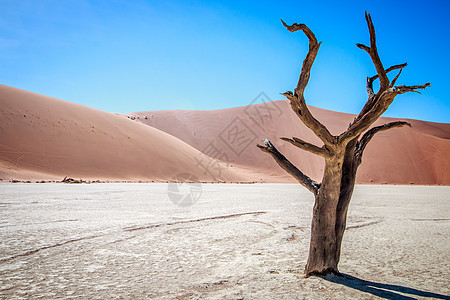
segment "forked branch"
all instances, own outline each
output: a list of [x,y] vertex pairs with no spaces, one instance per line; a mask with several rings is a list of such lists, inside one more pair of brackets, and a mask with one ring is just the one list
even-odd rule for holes
[[315,195],[317,195],[320,184],[313,180],[302,172],[287,159],[284,155],[280,153],[272,143],[266,138],[263,138],[264,146],[258,144],[257,147],[263,151],[270,154],[275,160],[279,165],[281,167],[287,172],[295,178],[298,182],[304,186]]
[[[367,84],[368,100],[358,116],[350,126],[348,130],[339,136],[340,141],[347,142],[360,136],[364,131],[368,130],[373,123],[386,111],[397,95],[409,92],[418,92],[417,89],[423,89],[431,85],[428,83],[423,85],[407,86],[394,86],[401,73],[402,69],[408,65],[406,63],[392,66],[388,69],[384,69],[377,51],[375,32],[370,14],[366,13],[366,20],[369,28],[370,38],[370,47],[361,44],[357,44],[358,47],[368,52],[377,71],[377,75],[367,78]],[[375,79],[380,79],[380,88],[376,94],[373,92],[373,83]],[[400,70],[391,83],[386,74],[394,70]]]
[[400,68],[400,69],[398,73],[391,82],[389,87],[391,88],[393,87],[400,76],[402,72],[403,68]]
[[[378,74],[376,75],[371,77],[367,77],[367,81],[366,85],[368,96],[368,100],[359,114],[356,120],[355,121],[362,117],[365,114],[372,108],[376,100],[374,91],[373,90],[373,82],[380,77],[379,76]],[[400,71],[390,84],[390,87],[394,87],[393,86],[399,77],[403,68],[407,66],[407,63],[403,63],[405,64],[401,64],[392,66],[385,70],[386,74],[390,72],[395,70],[400,69]]]
[[290,100],[290,104],[292,109],[300,119],[307,127],[313,131],[315,135],[323,141],[325,145],[329,145],[334,144],[335,138],[324,125],[313,116],[309,110],[308,106],[306,105],[305,100],[302,96],[295,96],[289,91],[282,94],[283,95]]
[[378,54],[376,42],[376,38],[374,26],[370,15],[365,11],[365,17],[368,25],[370,36],[370,47],[362,44],[356,44],[358,48],[365,50],[370,56],[376,69],[378,76],[380,80],[380,91],[386,89],[389,85],[389,81],[384,68]]

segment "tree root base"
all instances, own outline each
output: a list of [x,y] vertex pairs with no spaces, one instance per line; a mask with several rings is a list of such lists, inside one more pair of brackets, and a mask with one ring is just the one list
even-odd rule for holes
[[307,278],[311,276],[321,277],[325,276],[330,275],[342,276],[342,274],[337,270],[333,268],[329,268],[322,271],[314,271],[308,272],[305,274],[305,278]]

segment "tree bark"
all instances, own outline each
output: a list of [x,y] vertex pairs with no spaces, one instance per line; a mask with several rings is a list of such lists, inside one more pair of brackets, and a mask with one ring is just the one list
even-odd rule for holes
[[341,184],[341,170],[343,162],[343,157],[339,159],[326,159],[323,181],[321,186],[315,198],[311,228],[311,234],[309,255],[305,271],[306,275],[323,275],[329,273],[338,273],[338,261],[337,252],[339,243],[336,233],[337,210]]
[[339,199],[336,213],[337,215],[335,228],[336,232],[337,248],[337,253],[336,253],[338,262],[339,262],[343,237],[346,227],[347,215],[348,209],[353,192],[356,179],[356,174],[358,165],[355,159],[355,147],[359,140],[355,139],[349,143],[346,148],[342,170],[341,185]]

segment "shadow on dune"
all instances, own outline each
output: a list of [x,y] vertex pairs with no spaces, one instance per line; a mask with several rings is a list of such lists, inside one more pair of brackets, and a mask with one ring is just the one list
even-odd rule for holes
[[360,279],[350,275],[344,274],[340,274],[343,276],[336,276],[334,275],[321,277],[324,279],[331,282],[339,284],[386,299],[417,299],[417,297],[426,297],[438,299],[448,299],[450,300],[450,296],[429,292],[407,287],[396,285],[381,283]]

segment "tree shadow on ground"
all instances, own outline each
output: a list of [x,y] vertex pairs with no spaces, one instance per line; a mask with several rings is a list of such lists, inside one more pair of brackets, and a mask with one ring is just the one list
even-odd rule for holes
[[[341,274],[341,276],[332,275],[320,277],[328,281],[339,284],[386,299],[417,299],[417,297],[426,297],[438,299],[448,299],[450,300],[450,296],[429,292],[407,287],[397,285],[387,284],[364,280],[350,275],[345,274]],[[410,295],[411,296],[402,295],[404,294]]]

